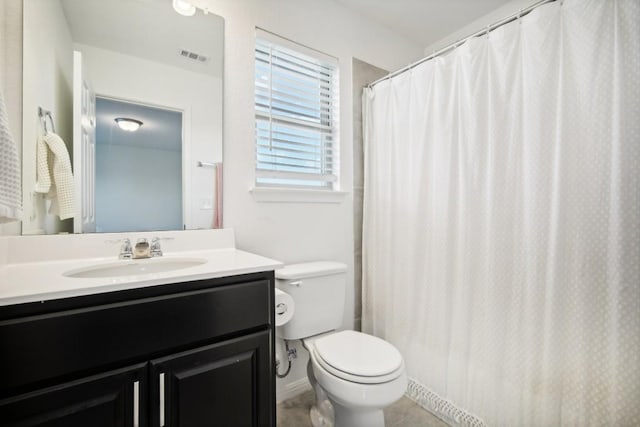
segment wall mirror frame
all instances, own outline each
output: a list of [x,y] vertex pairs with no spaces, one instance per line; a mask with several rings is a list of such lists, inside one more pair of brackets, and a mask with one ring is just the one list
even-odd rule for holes
[[[180,15],[173,9],[172,0],[25,0],[23,4],[23,215],[22,235],[95,232],[123,232],[215,228],[221,227],[223,138],[222,120],[223,86],[224,22],[223,17],[197,9],[192,17]],[[57,161],[46,135],[54,130],[67,147],[73,169],[73,216],[63,220],[65,179],[56,180],[53,168]],[[37,165],[44,158],[49,165],[54,190],[43,191]],[[132,119],[143,123],[136,132],[123,130],[116,118]],[[179,126],[171,128],[171,113],[177,114]]]

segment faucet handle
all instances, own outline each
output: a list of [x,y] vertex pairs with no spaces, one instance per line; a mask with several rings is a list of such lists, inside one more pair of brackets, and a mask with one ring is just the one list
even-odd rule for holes
[[125,238],[121,247],[121,249],[120,258],[125,259],[131,259],[133,256],[133,254],[131,242],[129,238]]
[[161,248],[160,241],[165,240],[174,240],[174,238],[172,237],[164,237],[162,238],[158,237],[154,237],[152,240],[151,245],[151,249],[150,247],[152,257],[160,256],[164,255]]
[[122,243],[119,256],[119,259],[132,259],[133,253],[130,238],[124,238],[122,239],[105,240],[105,243],[115,244],[116,243]]

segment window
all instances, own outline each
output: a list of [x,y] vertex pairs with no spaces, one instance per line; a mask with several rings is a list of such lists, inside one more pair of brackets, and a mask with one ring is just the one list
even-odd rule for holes
[[256,187],[284,187],[329,190],[336,190],[339,170],[337,129],[338,113],[338,71],[335,59],[259,30],[256,38],[255,59],[255,93]]

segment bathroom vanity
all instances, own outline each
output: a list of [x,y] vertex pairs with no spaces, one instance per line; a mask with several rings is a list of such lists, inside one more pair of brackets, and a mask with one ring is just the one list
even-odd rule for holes
[[[47,295],[36,284],[32,287],[41,293],[19,295],[3,282],[0,295],[0,417],[3,426],[215,426],[275,426],[274,327],[274,269],[280,266],[278,262],[231,248],[172,253],[175,258],[197,255],[206,262],[181,270],[113,278],[90,278],[64,277]],[[91,263],[101,265],[107,260],[93,258],[83,261],[58,260],[39,267],[53,278],[52,272]],[[4,265],[2,280],[16,280],[29,270],[38,270],[35,262]]]

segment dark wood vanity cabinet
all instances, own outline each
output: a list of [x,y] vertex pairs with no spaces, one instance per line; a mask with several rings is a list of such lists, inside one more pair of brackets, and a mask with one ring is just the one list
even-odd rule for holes
[[0,308],[0,425],[5,426],[100,426],[165,427],[234,426],[275,426],[273,271],[245,275],[167,285]]
[[[255,373],[263,371],[269,362],[269,341],[266,330],[252,335],[199,348],[152,361],[151,366],[151,389],[154,391],[152,401],[160,402],[159,410],[151,409],[151,425],[182,426],[220,425],[229,426],[252,426],[263,425],[258,420],[269,419],[271,410],[269,381],[256,381]],[[154,398],[164,390],[164,401]],[[202,423],[202,420],[212,420],[208,423]]]
[[[146,402],[142,405],[139,399],[144,398],[140,394],[140,384],[146,380],[146,368],[144,364],[107,372],[44,388],[0,401],[0,410],[3,426],[44,426],[48,427],[79,426],[135,426],[134,417],[141,417],[140,408],[145,406]],[[134,415],[134,408],[138,412]],[[133,392],[137,387],[137,393]]]

